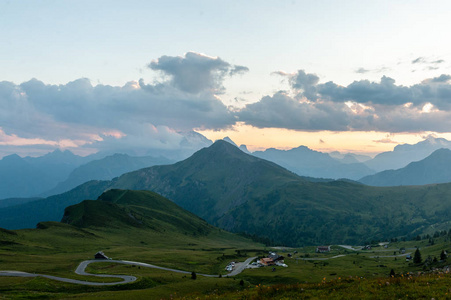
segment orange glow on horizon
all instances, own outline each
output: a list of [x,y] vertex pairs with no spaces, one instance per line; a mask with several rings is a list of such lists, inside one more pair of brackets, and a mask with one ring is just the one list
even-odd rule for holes
[[245,144],[250,151],[264,150],[270,148],[284,149],[285,150],[301,146],[306,146],[313,150],[324,152],[338,151],[344,153],[350,152],[358,154],[363,154],[373,156],[379,153],[387,151],[392,151],[395,146],[399,144],[414,144],[424,140],[426,136],[431,135],[451,139],[451,134],[442,134],[430,132],[408,133],[399,133],[393,134],[385,132],[365,132],[361,131],[347,132],[336,132],[326,131],[312,132],[273,128],[266,128],[262,129],[243,124],[239,124],[228,130],[215,131],[211,130],[196,130],[213,141],[229,136],[237,145]]

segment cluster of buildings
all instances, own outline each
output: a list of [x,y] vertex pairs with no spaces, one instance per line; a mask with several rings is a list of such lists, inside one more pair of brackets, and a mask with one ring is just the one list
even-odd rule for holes
[[262,266],[280,266],[287,267],[287,266],[284,262],[284,256],[276,254],[275,252],[270,252],[268,256],[260,259],[257,263],[257,265]]

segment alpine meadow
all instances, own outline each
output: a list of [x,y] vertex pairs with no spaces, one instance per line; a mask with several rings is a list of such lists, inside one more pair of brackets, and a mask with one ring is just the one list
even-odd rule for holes
[[303,0],[213,1],[86,1],[0,1],[0,160],[0,299],[436,299],[451,299],[451,43],[442,32],[451,26],[451,1],[307,1]]

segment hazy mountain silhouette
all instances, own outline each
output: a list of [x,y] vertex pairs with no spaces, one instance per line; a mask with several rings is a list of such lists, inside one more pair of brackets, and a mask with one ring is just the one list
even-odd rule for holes
[[365,162],[366,165],[372,169],[378,172],[386,170],[393,170],[405,167],[412,162],[421,160],[432,154],[432,152],[441,148],[446,148],[451,149],[451,141],[441,138],[435,138],[431,136],[416,144],[404,144],[396,146],[393,151],[384,152],[377,155],[371,160]]
[[388,186],[411,185],[420,185],[451,182],[451,149],[439,149],[426,158],[420,161],[410,163],[405,167],[400,169],[383,171],[373,175],[367,176],[359,180],[359,182],[369,185],[378,186]]

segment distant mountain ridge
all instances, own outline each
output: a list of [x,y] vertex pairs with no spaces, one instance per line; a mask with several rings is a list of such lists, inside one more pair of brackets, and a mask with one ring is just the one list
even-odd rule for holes
[[15,154],[4,157],[0,161],[0,199],[18,197],[30,197],[38,195],[54,187],[62,178],[66,178],[72,170],[85,162],[93,158],[91,157],[84,157],[78,156],[69,151],[56,150],[41,157],[26,157],[22,158]]
[[328,154],[312,150],[305,146],[301,146],[288,150],[282,150],[271,148],[267,149],[264,151],[257,151],[252,153],[254,156],[274,162],[301,176],[308,176],[312,177],[337,179],[344,178],[355,180],[362,178],[364,176],[375,173],[371,169],[364,164],[357,161],[353,162],[349,162],[350,157],[347,158],[347,161],[343,161],[333,158]]
[[389,186],[412,185],[421,185],[451,182],[451,150],[443,148],[432,153],[431,155],[420,161],[410,163],[406,167],[395,170],[387,170],[373,175],[367,176],[359,180],[359,182],[369,185],[376,186]]
[[[165,149],[158,148],[152,149],[138,149],[130,148],[118,150],[118,152],[102,151],[84,157],[76,155],[68,150],[62,151],[58,149],[54,151],[39,157],[21,157],[15,154],[3,157],[0,161],[0,199],[49,196],[67,191],[82,183],[92,180],[100,180],[111,179],[124,173],[157,164],[166,164],[185,159],[201,148],[209,146],[213,143],[203,135],[193,131],[179,132],[181,138],[178,147]],[[143,152],[139,157],[136,152]]]
[[451,149],[451,141],[441,138],[436,138],[429,136],[424,140],[415,144],[402,144],[395,147],[393,151],[384,152],[377,155],[371,160],[365,162],[366,165],[372,169],[378,172],[386,170],[392,170],[402,168],[412,162],[422,160],[437,150],[443,148]]
[[70,190],[83,183],[93,180],[110,180],[125,173],[143,168],[161,164],[161,165],[174,163],[175,162],[164,157],[155,157],[151,156],[135,157],[124,154],[119,154],[117,153],[98,160],[91,161],[73,170],[65,181],[61,182],[54,188],[43,194],[49,196],[63,193]]
[[34,221],[51,220],[59,220],[62,216],[65,206],[75,204],[86,199],[95,199],[106,190],[115,189],[151,190],[160,194],[212,224],[236,232],[242,232],[267,238],[278,244],[295,246],[328,243],[362,243],[373,240],[420,234],[424,230],[430,226],[448,226],[451,218],[451,184],[428,186],[384,188],[367,186],[345,181],[312,182],[293,173],[273,163],[244,153],[230,143],[223,141],[216,141],[212,146],[202,149],[186,160],[170,165],[152,167],[125,174],[111,181],[94,181],[84,184],[69,192],[18,206],[0,209],[0,227],[12,228],[4,224],[30,224]]

